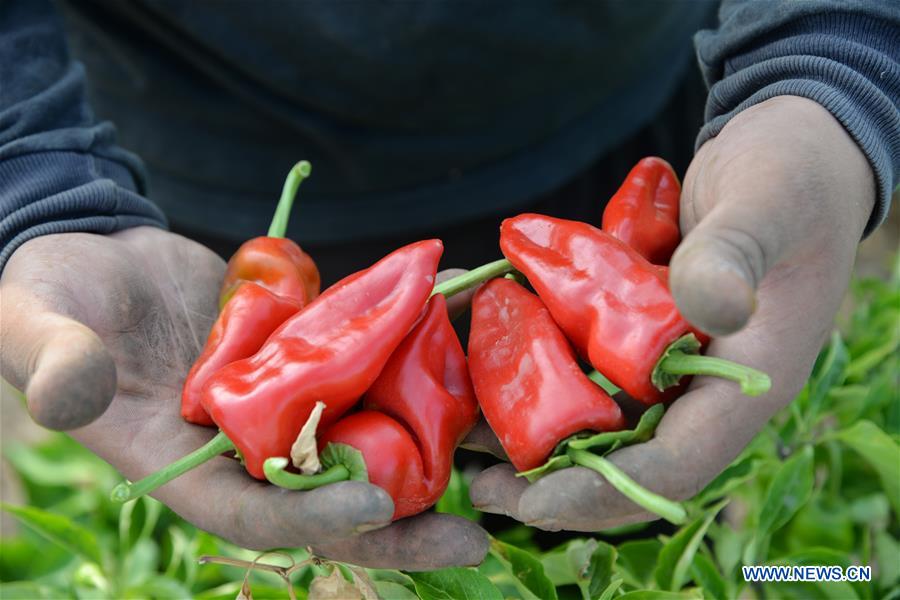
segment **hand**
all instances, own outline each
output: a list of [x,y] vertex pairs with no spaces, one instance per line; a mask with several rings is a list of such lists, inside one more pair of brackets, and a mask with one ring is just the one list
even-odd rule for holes
[[[11,257],[0,281],[3,306],[1,364],[3,377],[26,393],[29,411],[37,422],[52,429],[70,430],[73,437],[135,481],[207,442],[215,431],[185,423],[180,416],[180,391],[188,369],[197,356],[216,315],[216,303],[225,263],[204,247],[178,235],[143,226],[110,235],[66,234],[43,236],[23,244]],[[219,456],[159,489],[155,496],[197,526],[245,547],[259,549],[310,545],[325,556],[364,565],[424,569],[480,562],[488,546],[485,534],[469,521],[444,515],[428,515],[387,526],[394,509],[390,497],[378,487],[358,482],[343,482],[308,492],[286,491],[250,478],[236,461]]]
[[[670,406],[652,441],[615,452],[608,457],[644,487],[677,500],[689,498],[726,467],[776,412],[788,404],[802,387],[846,291],[856,249],[875,200],[874,176],[865,157],[840,124],[821,106],[804,98],[786,96],[772,99],[738,114],[717,136],[703,145],[688,170],[681,202],[681,225],[686,237],[671,261],[670,286],[680,309],[691,322],[717,337],[706,352],[763,370],[772,376],[772,391],[758,398],[743,397],[733,383],[706,377],[695,377],[687,393]],[[515,477],[507,464],[484,471],[471,485],[474,506],[493,512],[503,512],[539,528],[592,531],[652,518],[606,483],[600,475],[584,468],[571,468],[551,474],[532,485]]]

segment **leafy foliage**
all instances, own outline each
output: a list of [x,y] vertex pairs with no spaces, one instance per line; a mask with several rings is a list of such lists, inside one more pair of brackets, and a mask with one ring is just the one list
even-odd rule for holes
[[[555,548],[542,551],[532,529],[522,526],[494,533],[489,556],[477,569],[449,569],[428,573],[405,573],[323,563],[296,549],[284,552],[295,566],[285,571],[246,568],[259,554],[236,547],[189,525],[150,497],[121,507],[109,502],[108,492],[118,479],[115,471],[62,434],[33,447],[11,444],[4,447],[4,458],[22,481],[28,505],[2,505],[23,526],[0,542],[0,598],[235,598],[244,588],[258,598],[289,598],[284,576],[287,572],[297,598],[306,598],[314,579],[370,597],[442,599],[457,598],[663,599],[670,598],[900,598],[900,399],[898,393],[900,326],[900,269],[890,281],[868,280],[853,282],[853,306],[840,333],[836,331],[819,357],[809,381],[792,405],[775,417],[734,462],[687,505],[690,520],[665,535],[650,535],[638,527],[574,538]],[[746,565],[872,565],[871,582],[746,584],[739,566]],[[478,520],[468,500],[468,479],[456,472],[438,510]],[[612,449],[623,442],[614,435],[578,442],[606,444]],[[227,556],[230,562],[197,564],[203,555]]]

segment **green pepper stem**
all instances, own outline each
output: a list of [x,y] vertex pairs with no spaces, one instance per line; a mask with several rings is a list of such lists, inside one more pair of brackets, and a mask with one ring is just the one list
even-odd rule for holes
[[301,475],[283,470],[288,464],[288,460],[283,457],[272,457],[265,460],[263,468],[266,478],[269,482],[280,487],[293,490],[309,490],[333,483],[350,479],[350,473],[346,466],[339,464],[334,465],[323,472],[311,475]]
[[767,392],[771,386],[771,380],[767,374],[753,368],[716,357],[685,353],[677,350],[670,353],[658,364],[657,368],[667,373],[678,375],[705,375],[719,377],[737,382],[740,386],[742,392],[749,396],[758,396]]
[[622,390],[614,384],[600,372],[596,370],[593,370],[586,376],[595,383],[611,396],[616,394]]
[[300,185],[311,173],[311,166],[308,161],[302,160],[295,164],[287,175],[279,201],[267,234],[268,237],[281,238],[285,236],[288,223],[293,203]]
[[687,516],[686,510],[680,503],[670,500],[643,487],[636,482],[617,466],[610,461],[585,450],[578,450],[569,448],[567,454],[573,463],[593,470],[601,474],[614,487],[621,493],[637,505],[677,525],[683,524],[686,520]]
[[119,484],[112,490],[110,498],[114,502],[123,503],[141,497],[205,462],[227,451],[234,449],[234,445],[224,432],[220,432],[203,446],[142,479],[136,482]]
[[460,275],[444,281],[436,285],[433,290],[431,295],[442,294],[447,298],[473,287],[490,279],[502,276],[513,271],[515,269],[507,259],[500,259],[478,267]]

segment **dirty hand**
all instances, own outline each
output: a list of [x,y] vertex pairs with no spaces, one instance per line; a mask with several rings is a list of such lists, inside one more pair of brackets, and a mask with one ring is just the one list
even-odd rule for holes
[[[743,396],[732,382],[706,377],[696,377],[687,392],[669,408],[652,441],[615,452],[608,457],[642,486],[678,501],[692,496],[730,463],[767,421],[794,398],[807,378],[847,288],[857,246],[873,206],[876,184],[868,161],[841,125],[822,106],[804,98],[785,96],[766,101],[739,114],[699,150],[688,171],[681,201],[681,227],[686,236],[671,261],[670,286],[680,309],[691,322],[716,337],[706,353],[764,370],[772,377],[772,390],[757,399]],[[539,528],[591,531],[653,518],[613,489],[598,473],[578,467],[558,471],[531,485],[514,475],[510,465],[500,465],[482,472],[470,488],[473,504],[485,511],[505,513]]]
[[[26,394],[29,411],[38,424],[65,431],[134,481],[206,443],[214,431],[186,423],[180,416],[180,391],[188,369],[198,355],[216,315],[217,298],[225,263],[205,247],[177,235],[151,227],[139,227],[110,235],[76,234],[47,235],[28,241],[13,253],[0,281],[3,310],[0,362],[3,377]],[[286,491],[250,478],[236,461],[219,456],[159,489],[154,495],[193,524],[245,547],[259,549],[309,545],[326,557],[363,565],[417,570],[479,563],[488,547],[483,530],[463,519],[434,513],[389,525],[394,505],[382,489],[361,482],[343,482],[308,492]]]

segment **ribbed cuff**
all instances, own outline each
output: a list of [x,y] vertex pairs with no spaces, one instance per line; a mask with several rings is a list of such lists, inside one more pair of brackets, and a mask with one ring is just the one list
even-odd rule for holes
[[[722,78],[711,86],[706,109],[706,122],[697,139],[697,148],[710,138],[718,134],[728,121],[743,110],[776,96],[785,95],[801,96],[816,101],[832,113],[854,139],[868,159],[874,172],[878,190],[877,201],[863,235],[871,233],[886,217],[893,189],[900,176],[900,71],[897,58],[900,41],[897,24],[862,15],[831,12],[800,18],[763,37],[761,41],[725,60]],[[716,70],[710,65],[702,65],[707,73]]]
[[134,179],[126,167],[114,161],[86,153],[63,151],[51,151],[23,155],[0,162],[0,273],[14,251],[25,242],[38,236],[57,233],[84,232],[106,234],[132,227],[143,225],[166,227],[166,220],[162,212],[151,202],[137,193]]

